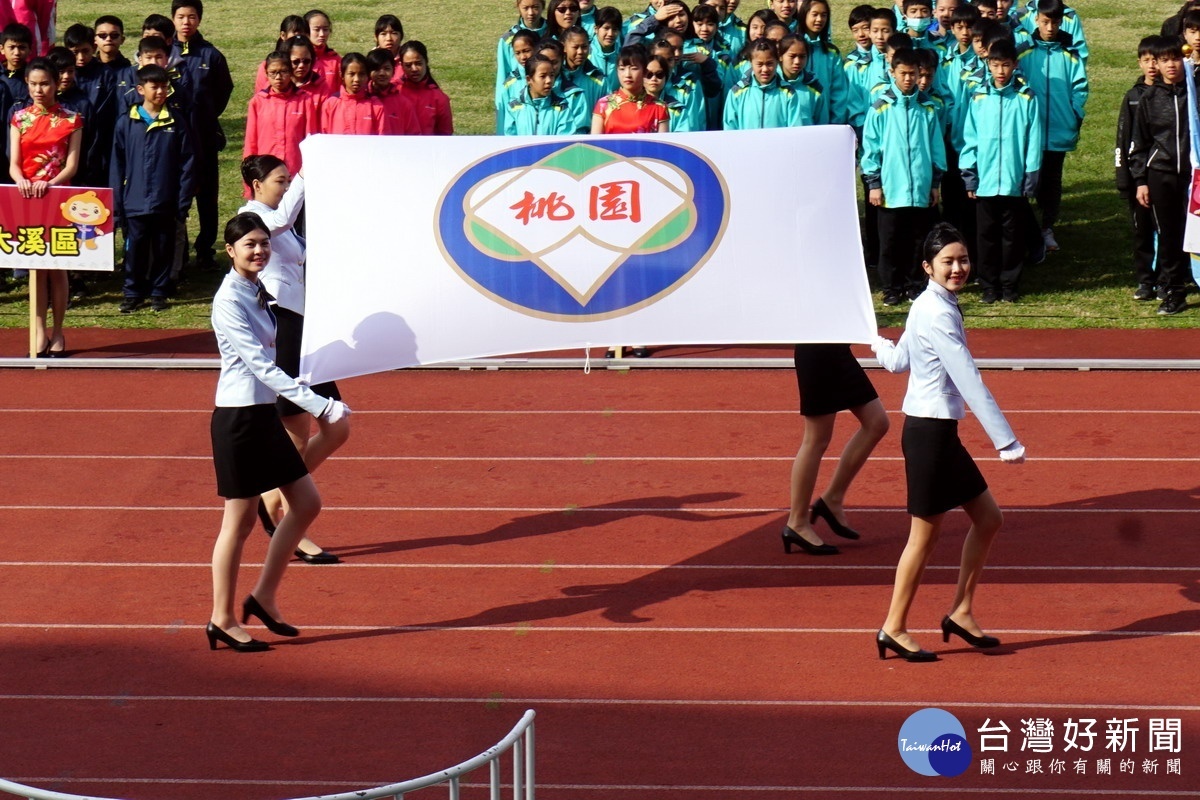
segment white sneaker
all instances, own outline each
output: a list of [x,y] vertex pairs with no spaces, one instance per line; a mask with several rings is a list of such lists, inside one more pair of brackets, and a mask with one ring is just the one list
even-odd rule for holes
[[1052,228],[1046,228],[1042,230],[1042,236],[1045,248],[1048,252],[1058,251],[1060,248],[1055,238],[1054,233]]

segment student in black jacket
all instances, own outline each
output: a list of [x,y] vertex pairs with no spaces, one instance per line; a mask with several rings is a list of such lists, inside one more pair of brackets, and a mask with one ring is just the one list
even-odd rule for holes
[[1134,271],[1138,286],[1132,297],[1140,302],[1157,299],[1158,279],[1155,266],[1155,231],[1153,213],[1138,202],[1135,195],[1136,187],[1130,172],[1129,157],[1133,144],[1133,132],[1138,106],[1158,77],[1156,62],[1151,50],[1156,37],[1143,38],[1138,47],[1138,62],[1143,75],[1124,96],[1118,115],[1115,152],[1116,190],[1129,206],[1133,227],[1134,244],[1133,251]]

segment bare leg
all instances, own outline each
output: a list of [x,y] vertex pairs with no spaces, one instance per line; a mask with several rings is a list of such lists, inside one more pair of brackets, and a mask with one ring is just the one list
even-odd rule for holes
[[248,642],[252,637],[238,625],[234,607],[238,574],[244,543],[254,526],[257,498],[226,499],[221,529],[213,549],[212,564],[213,590],[213,607],[211,621],[239,641]]
[[49,271],[49,294],[52,313],[53,328],[50,340],[51,348],[55,353],[65,349],[65,343],[63,338],[62,329],[69,297],[69,283],[67,271],[62,270]]
[[809,510],[821,461],[831,440],[837,414],[804,417],[805,427],[803,439],[792,466],[790,488],[790,510],[787,525],[812,544],[822,544],[824,540],[812,529],[809,519]]
[[882,403],[878,398],[869,403],[850,409],[861,425],[847,443],[842,453],[832,478],[821,497],[840,524],[848,525],[844,512],[844,499],[850,485],[865,464],[873,450],[889,429],[889,421]]
[[907,632],[907,616],[923,577],[924,571],[939,537],[944,514],[929,517],[912,516],[909,539],[898,562],[892,599],[887,618],[881,629],[908,650],[921,649]]
[[[318,432],[310,438],[310,415],[300,414],[282,418],[283,425],[311,473],[348,440],[350,432],[349,419],[344,419],[336,424],[317,418]],[[281,519],[286,510],[286,502],[278,489],[262,496],[268,512],[275,521]],[[303,552],[314,555],[322,552],[322,548],[310,539],[304,537],[297,547]]]
[[321,510],[320,496],[310,475],[306,475],[297,481],[280,488],[286,502],[288,510],[279,524],[269,546],[263,568],[252,594],[266,612],[276,619],[281,619],[276,600],[276,594],[286,568],[298,543]]
[[35,309],[36,329],[36,340],[38,352],[44,351],[49,343],[46,320],[47,310],[47,305],[49,301],[49,280],[50,270],[36,270],[36,277],[42,303]]
[[950,614],[951,619],[973,635],[979,636],[983,633],[973,616],[973,597],[987,559],[990,547],[1002,524],[1002,513],[990,491],[990,489],[962,506],[973,522],[964,542],[957,588]]

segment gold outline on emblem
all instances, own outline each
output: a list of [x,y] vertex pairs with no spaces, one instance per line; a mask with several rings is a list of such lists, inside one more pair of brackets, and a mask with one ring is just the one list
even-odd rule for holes
[[[466,205],[473,187],[463,194],[463,236],[478,250],[500,261],[533,262],[583,306],[620,266],[632,255],[639,245],[653,237],[684,208],[682,204],[628,248],[610,248],[577,225],[561,238],[537,253],[519,256],[503,256],[482,245],[471,230],[472,223],[481,226],[516,250],[520,246],[493,226],[474,216],[474,210]],[[476,160],[458,172],[442,192],[435,207],[432,229],[444,260],[469,284],[482,294],[500,305],[528,316],[554,321],[591,322],[620,317],[656,303],[689,281],[707,262],[722,240],[728,225],[730,209],[730,195],[724,176],[706,156],[691,148],[670,141],[670,146],[686,151],[706,164],[716,178],[723,197],[722,218],[712,242],[704,253],[688,271],[658,293],[629,306],[596,314],[574,315],[543,312],[516,303],[484,287],[463,269],[447,250],[438,225],[447,194],[468,171],[505,151],[493,152]],[[593,289],[580,294],[556,272],[543,262],[540,257],[577,234],[622,256],[593,283]],[[651,254],[668,250],[691,236],[698,222],[699,212],[695,200],[695,188],[690,175],[673,163],[660,159],[632,159],[588,142],[578,142],[574,145],[586,147],[625,162],[647,174],[679,196],[693,210],[688,228],[670,243],[639,254]],[[579,179],[612,163],[606,162],[578,175],[559,168],[547,168],[541,165],[563,153],[563,148],[530,165],[512,170],[512,176],[475,204],[477,208],[533,169],[549,169]],[[646,162],[664,164],[684,178],[687,192],[681,191],[645,166]],[[493,173],[486,180],[497,176]]]

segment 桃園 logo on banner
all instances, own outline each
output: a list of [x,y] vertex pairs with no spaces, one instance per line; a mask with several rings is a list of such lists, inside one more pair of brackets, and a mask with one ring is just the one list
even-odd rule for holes
[[956,717],[948,712],[937,708],[921,709],[909,716],[901,728],[898,738],[898,748],[904,763],[915,772],[928,776],[956,777],[966,771],[971,763],[973,754],[965,735],[965,729]]
[[466,168],[444,191],[438,203],[435,224],[440,248],[449,262],[466,281],[497,302],[532,316],[569,321],[589,321],[622,315],[655,302],[675,290],[701,269],[720,241],[728,219],[729,197],[723,178],[709,161],[689,148],[661,141],[616,138],[602,142],[561,142],[523,146],[491,155]]

